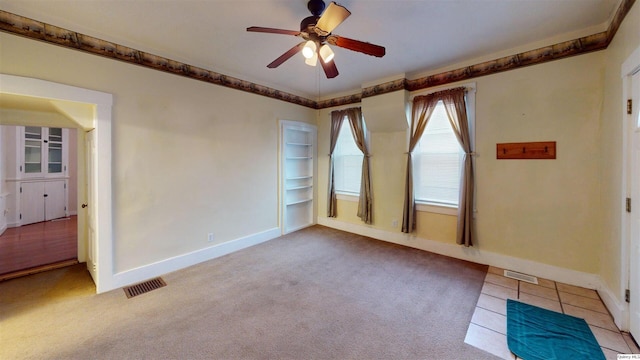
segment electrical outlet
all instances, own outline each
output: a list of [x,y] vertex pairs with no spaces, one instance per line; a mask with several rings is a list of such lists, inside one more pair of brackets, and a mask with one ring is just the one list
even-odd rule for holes
[[398,226],[398,221],[397,219],[393,219],[391,223],[391,225],[393,228],[397,228]]
[[208,242],[213,242],[214,240],[214,235],[213,233],[209,233],[208,236]]

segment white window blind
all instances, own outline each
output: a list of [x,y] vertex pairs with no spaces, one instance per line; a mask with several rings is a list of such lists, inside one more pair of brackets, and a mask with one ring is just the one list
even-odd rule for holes
[[440,101],[436,107],[419,142],[416,146],[413,153],[414,163],[414,185],[416,201],[439,204],[452,205],[458,206],[460,178],[463,152],[452,129],[442,101]]
[[337,192],[356,194],[360,194],[360,189],[362,173],[362,169],[363,153],[358,149],[351,131],[349,122],[346,118],[342,124],[334,152],[334,174],[335,188]]

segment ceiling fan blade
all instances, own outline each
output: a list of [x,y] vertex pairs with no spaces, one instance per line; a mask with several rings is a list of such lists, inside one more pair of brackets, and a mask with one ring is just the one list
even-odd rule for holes
[[320,58],[320,62],[327,78],[334,78],[339,75],[339,73],[336,66],[334,61],[332,60],[327,63],[326,63],[321,59]]
[[305,44],[305,42],[301,42],[290,49],[279,57],[269,64],[266,66],[269,68],[275,68],[277,67],[296,54],[301,51]]
[[372,56],[381,57],[385,55],[386,51],[384,47],[366,42],[364,42],[334,35],[327,37],[327,42],[330,44],[347,49],[367,54]]
[[300,34],[300,32],[298,31],[279,29],[253,26],[246,29],[249,32],[257,32],[268,33],[279,34],[292,35],[296,36]]
[[344,7],[335,3],[336,2],[331,2],[325,10],[318,21],[314,29],[317,34],[321,36],[327,36],[339,25],[347,18],[351,15],[350,11]]

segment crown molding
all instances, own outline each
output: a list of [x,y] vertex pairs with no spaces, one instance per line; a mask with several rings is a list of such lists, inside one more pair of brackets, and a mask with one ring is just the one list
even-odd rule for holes
[[9,33],[104,57],[169,73],[264,96],[316,109],[316,102],[312,100],[275,89],[230,76],[163,57],[62,28],[8,12],[0,10],[0,30]]
[[259,95],[315,109],[321,109],[358,103],[364,98],[401,90],[415,91],[480,77],[565,58],[589,53],[606,49],[614,37],[619,27],[636,0],[622,0],[606,31],[540,48],[448,71],[414,79],[400,79],[364,88],[359,93],[317,101],[244,80],[135,49],[48,24],[5,11],[0,10],[0,31],[60,46],[181,76]]

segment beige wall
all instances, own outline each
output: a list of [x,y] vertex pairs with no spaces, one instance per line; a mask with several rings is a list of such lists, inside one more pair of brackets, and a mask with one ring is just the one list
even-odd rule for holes
[[[589,273],[597,273],[599,269],[599,250],[602,237],[600,194],[599,138],[604,66],[604,53],[599,52],[476,79],[476,131],[477,227],[478,233],[477,248],[496,253]],[[407,142],[406,132],[378,132],[371,135],[372,168],[374,195],[374,228],[399,232],[401,227],[391,227],[394,219],[401,223]],[[557,141],[558,155],[557,160],[495,160],[496,142]],[[456,216],[419,212],[416,234],[418,247],[421,239],[455,244]],[[319,161],[319,215],[326,215],[327,159],[330,109],[320,111],[318,127]],[[355,215],[356,204],[340,201],[338,207],[338,220],[356,224],[362,224]]]
[[[277,119],[284,119],[314,122],[317,117],[314,110],[251,94],[188,79],[6,34],[0,34],[0,73],[31,77],[114,94],[112,143],[113,149],[113,216],[115,268],[118,272],[138,267],[278,227],[277,180]],[[215,237],[215,243],[207,243],[207,235],[210,231]]]
[[[477,220],[479,245],[482,249],[570,269],[591,273],[599,272],[598,249],[601,239],[600,173],[599,152],[599,117],[602,98],[603,52],[558,61],[479,79],[477,94],[477,152]],[[557,160],[495,160],[495,143],[522,141],[557,141]]]
[[600,245],[601,276],[607,285],[621,300],[623,291],[620,280],[622,267],[621,240],[624,230],[621,225],[621,219],[624,215],[622,200],[626,195],[626,190],[622,188],[623,159],[623,134],[624,110],[623,87],[621,73],[621,67],[623,63],[640,44],[640,4],[636,2],[623,22],[612,42],[605,53],[604,99],[601,120],[601,132],[600,137],[601,145],[600,160],[602,164],[602,190],[601,194],[603,210],[602,218],[603,228],[603,240]]

